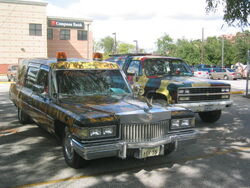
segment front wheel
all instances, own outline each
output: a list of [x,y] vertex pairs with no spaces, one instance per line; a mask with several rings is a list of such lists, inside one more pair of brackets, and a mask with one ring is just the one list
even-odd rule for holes
[[81,157],[81,156],[76,153],[73,147],[73,143],[71,137],[71,133],[69,131],[68,127],[66,127],[65,130],[63,138],[63,153],[66,163],[71,167],[76,169],[81,168],[88,162]]
[[221,110],[214,110],[216,111],[203,112],[199,112],[199,116],[203,122],[207,122],[211,123],[215,122],[220,119],[221,114]]

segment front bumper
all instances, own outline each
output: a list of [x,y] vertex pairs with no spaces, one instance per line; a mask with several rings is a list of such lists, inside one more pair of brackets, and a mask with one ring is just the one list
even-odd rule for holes
[[[148,148],[160,146],[160,155],[164,155],[164,149],[165,145],[171,143],[175,143],[176,149],[179,144],[184,145],[192,143],[195,143],[200,133],[195,130],[179,133],[173,133],[166,136],[158,140],[146,142],[135,143],[131,143],[123,141],[118,141],[110,143],[87,144],[84,144],[72,138],[73,147],[76,152],[82,157],[86,160],[98,159],[99,158],[110,157],[115,156],[124,159],[128,156],[127,152],[130,150],[135,150],[139,151],[140,149],[144,148]],[[141,158],[139,154],[139,152],[134,155],[137,158]]]
[[232,106],[233,102],[232,100],[229,100],[225,101],[217,101],[209,102],[211,101],[205,102],[188,103],[181,103],[172,105],[175,107],[181,107],[189,109],[193,111],[194,112],[204,112],[208,111],[221,110],[227,107],[228,107]]

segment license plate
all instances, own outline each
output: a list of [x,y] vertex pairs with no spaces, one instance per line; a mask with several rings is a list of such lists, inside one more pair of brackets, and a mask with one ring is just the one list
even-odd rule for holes
[[144,158],[148,157],[157,156],[160,154],[160,146],[152,148],[143,148],[141,151],[141,157]]

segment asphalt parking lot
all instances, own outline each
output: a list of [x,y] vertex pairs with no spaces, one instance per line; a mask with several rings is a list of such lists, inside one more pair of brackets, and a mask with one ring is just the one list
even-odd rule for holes
[[8,99],[8,92],[9,84],[4,83],[0,83],[0,181],[0,187],[98,187],[200,187],[250,187],[250,116],[250,99],[245,98],[240,95],[233,95],[234,106],[223,111],[222,117],[218,122],[211,124],[201,122],[198,117],[196,121],[197,127],[202,133],[201,137],[196,144],[191,145],[185,148],[181,148],[177,151],[167,156],[154,157],[143,160],[139,160],[131,158],[124,160],[116,158],[109,158],[91,161],[85,168],[76,170],[69,167],[65,164],[60,144],[53,136],[44,131],[35,124],[22,125],[18,122],[16,109]]

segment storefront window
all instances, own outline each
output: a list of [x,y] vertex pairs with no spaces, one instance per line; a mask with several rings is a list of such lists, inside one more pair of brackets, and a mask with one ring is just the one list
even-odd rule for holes
[[70,30],[68,29],[61,29],[60,32],[60,40],[70,40]]
[[88,34],[87,31],[83,30],[79,30],[77,31],[78,33],[78,40],[87,40],[88,39],[88,35],[87,37]]
[[42,36],[42,24],[29,24],[29,35],[36,36]]

